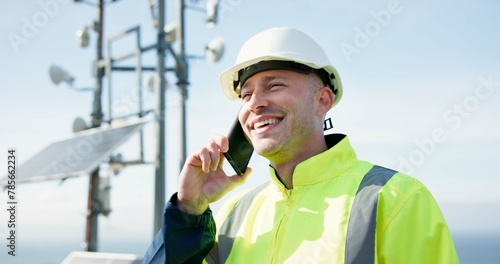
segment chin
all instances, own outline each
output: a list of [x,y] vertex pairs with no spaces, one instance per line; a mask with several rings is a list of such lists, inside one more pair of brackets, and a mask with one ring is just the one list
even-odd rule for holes
[[272,157],[274,154],[280,151],[280,146],[277,141],[271,140],[258,140],[260,141],[254,143],[253,145],[255,153],[266,158]]

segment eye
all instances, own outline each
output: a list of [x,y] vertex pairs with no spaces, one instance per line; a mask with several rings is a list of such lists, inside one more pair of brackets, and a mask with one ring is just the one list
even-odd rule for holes
[[242,93],[241,96],[240,96],[243,101],[248,101],[251,97],[252,93],[248,92],[244,92],[246,93]]
[[284,86],[284,84],[280,83],[270,83],[268,87],[269,87],[269,89],[273,88],[280,87]]

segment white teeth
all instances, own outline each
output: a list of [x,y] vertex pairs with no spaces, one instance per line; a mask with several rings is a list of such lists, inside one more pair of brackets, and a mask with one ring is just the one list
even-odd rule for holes
[[267,119],[263,121],[258,122],[254,124],[254,127],[257,129],[264,126],[272,124],[279,122],[279,119],[274,118],[271,118]]

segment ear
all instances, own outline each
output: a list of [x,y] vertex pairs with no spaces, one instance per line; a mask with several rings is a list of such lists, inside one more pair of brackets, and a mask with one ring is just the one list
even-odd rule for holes
[[320,116],[324,115],[331,109],[334,99],[334,95],[331,89],[330,88],[325,86],[325,87],[320,88],[317,92],[316,96],[318,104],[317,112],[315,113]]

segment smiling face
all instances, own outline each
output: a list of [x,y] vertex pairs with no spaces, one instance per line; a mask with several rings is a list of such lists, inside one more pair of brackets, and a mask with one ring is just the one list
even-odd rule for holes
[[275,164],[283,163],[292,160],[303,160],[324,150],[326,146],[323,135],[323,117],[330,108],[333,101],[333,95],[330,89],[324,86],[319,78],[314,74],[304,74],[286,70],[268,70],[253,75],[245,82],[241,89],[242,107],[239,114],[239,120],[246,134],[250,139],[256,152],[265,157]]

